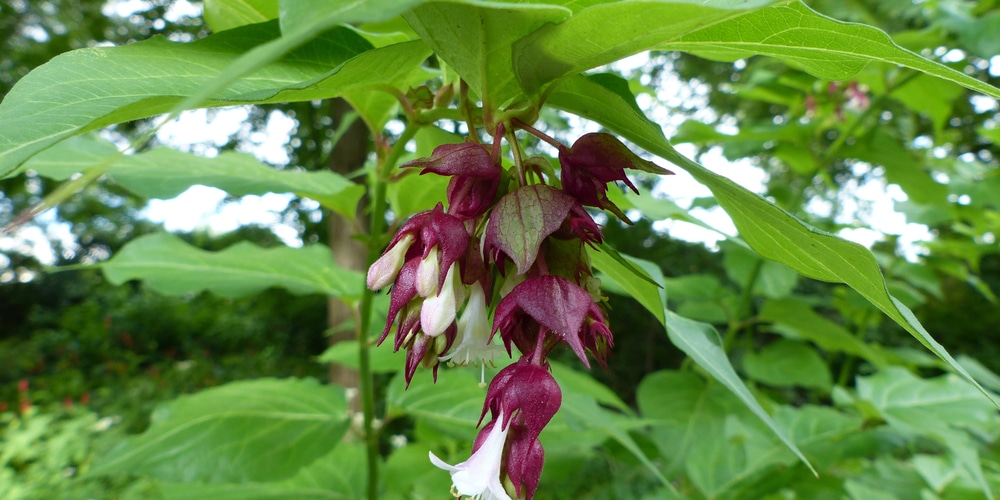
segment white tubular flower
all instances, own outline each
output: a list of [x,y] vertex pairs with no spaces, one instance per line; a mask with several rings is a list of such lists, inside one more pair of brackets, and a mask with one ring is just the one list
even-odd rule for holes
[[460,496],[466,496],[478,500],[512,500],[504,488],[500,480],[500,472],[504,447],[509,429],[503,429],[504,416],[502,410],[497,418],[493,421],[487,435],[478,448],[473,453],[469,459],[454,466],[446,463],[429,451],[429,458],[433,465],[449,472],[453,483],[453,492]]
[[395,280],[404,262],[405,255],[407,251],[414,242],[414,237],[410,235],[406,235],[390,248],[378,259],[370,266],[367,275],[367,285],[370,290],[378,290],[387,286]]
[[494,359],[506,353],[501,345],[488,343],[491,330],[486,303],[485,292],[480,282],[472,283],[469,299],[466,307],[457,323],[457,344],[447,356],[441,357],[439,361],[450,361],[456,364],[463,366],[479,362],[486,363],[492,363]]
[[449,268],[442,286],[437,295],[425,299],[421,307],[420,319],[423,332],[427,335],[433,337],[441,334],[455,321],[457,304],[455,289],[455,276],[456,264],[452,264]]
[[422,297],[429,297],[435,295],[438,290],[438,282],[440,278],[440,269],[441,265],[438,246],[433,246],[426,257],[422,259],[417,270],[416,281],[416,289],[418,294]]

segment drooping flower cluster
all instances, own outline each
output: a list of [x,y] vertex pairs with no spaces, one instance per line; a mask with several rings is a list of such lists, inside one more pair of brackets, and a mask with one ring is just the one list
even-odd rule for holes
[[[608,183],[619,181],[636,190],[625,174],[625,168],[670,173],[635,155],[610,134],[586,134],[570,147],[560,146],[561,188],[547,184],[539,172],[531,184],[520,171],[520,182],[508,181],[500,161],[499,132],[492,148],[474,142],[439,146],[429,158],[409,162],[402,166],[451,177],[447,192],[448,204],[415,215],[401,225],[383,255],[368,270],[368,286],[374,290],[392,285],[388,319],[379,342],[384,341],[395,323],[394,350],[407,350],[405,377],[408,386],[419,364],[433,368],[435,377],[441,361],[459,364],[490,364],[503,351],[512,356],[516,347],[522,357],[500,371],[490,383],[479,424],[489,411],[491,419],[479,432],[470,459],[453,466],[430,454],[431,462],[451,473],[455,494],[476,498],[510,499],[509,486],[518,497],[533,498],[540,476],[545,454],[538,436],[561,405],[561,391],[549,371],[547,356],[558,344],[566,344],[589,369],[591,356],[604,367],[613,339],[602,304],[599,283],[591,270],[586,247],[602,243],[602,232],[584,206],[605,209],[626,220],[624,213],[607,198]],[[521,127],[536,135],[541,133],[522,123]]]

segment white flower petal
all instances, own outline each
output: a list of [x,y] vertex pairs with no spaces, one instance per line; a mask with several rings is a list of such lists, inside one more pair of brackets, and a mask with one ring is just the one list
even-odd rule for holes
[[454,489],[458,494],[482,500],[512,500],[500,481],[500,473],[503,451],[509,429],[502,428],[503,414],[501,411],[492,428],[481,445],[468,460],[453,466],[442,461],[429,451],[429,458],[433,465],[447,471],[451,474]]
[[421,327],[424,333],[429,336],[437,336],[444,332],[456,318],[456,302],[454,286],[455,263],[449,269],[442,288],[436,296],[425,299],[421,307]]
[[488,363],[506,353],[505,349],[499,344],[489,344],[489,338],[491,330],[486,304],[485,293],[480,283],[474,283],[471,287],[470,295],[466,306],[457,324],[458,329],[457,344],[448,355],[438,358],[442,361],[450,361],[456,364],[464,366],[478,362]]

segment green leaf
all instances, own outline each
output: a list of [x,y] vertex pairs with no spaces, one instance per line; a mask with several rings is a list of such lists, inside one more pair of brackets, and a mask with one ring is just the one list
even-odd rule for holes
[[[164,113],[219,75],[224,68],[252,48],[277,36],[277,24],[272,22],[229,30],[192,43],[175,43],[159,38],[119,47],[80,49],[58,56],[21,79],[0,104],[0,121],[10,125],[0,130],[0,173],[7,172],[35,153],[71,135],[111,124]],[[282,62],[269,65],[254,73],[252,78],[243,80],[212,94],[207,106],[263,101],[287,86],[317,78],[354,56],[370,48],[370,44],[351,30],[344,28],[332,31],[289,54]]]
[[[393,353],[391,342],[370,349],[370,370],[374,373],[392,373],[402,370],[405,364],[405,353],[401,351]],[[358,342],[354,340],[345,340],[336,343],[328,348],[318,357],[317,361],[325,363],[336,363],[356,369],[360,368],[360,363],[358,355]]]
[[584,8],[562,23],[546,25],[515,43],[513,47],[513,64],[520,83],[529,95],[539,95],[545,85],[558,79],[609,63],[630,55],[659,46],[690,32],[742,15],[748,10],[772,4],[774,0],[710,0],[695,2],[646,1],[608,2]]
[[110,282],[117,285],[133,279],[140,279],[155,290],[168,295],[196,293],[205,290],[227,297],[244,296],[274,286],[282,287],[295,294],[321,293],[342,298],[359,297],[365,278],[360,272],[345,270],[335,265],[329,249],[321,244],[300,248],[280,247],[266,250],[244,241],[219,252],[208,252],[188,245],[178,237],[168,233],[155,233],[137,238],[129,243],[110,260],[99,265]]
[[452,68],[458,73],[481,98],[487,113],[505,108],[513,102],[524,100],[524,95],[514,76],[511,45],[547,23],[557,23],[567,18],[572,11],[558,6],[515,3],[503,4],[494,2],[460,3],[443,2],[420,5],[404,15],[416,33]]
[[[220,69],[238,59],[256,44],[277,36],[274,22],[233,29],[190,44],[172,43],[157,38],[124,47],[84,49],[62,55],[22,79],[0,105],[0,119],[19,126],[5,127],[0,133],[0,173],[6,173],[35,153],[73,134],[111,124],[154,115],[168,111],[187,95],[192,95],[220,74]],[[431,50],[419,41],[398,44],[371,50],[369,43],[349,29],[339,28],[321,36],[290,54],[281,61],[264,67],[252,75],[210,95],[204,106],[312,100],[333,97],[367,89],[407,84]]]
[[833,384],[827,365],[814,349],[802,343],[788,340],[780,340],[766,346],[758,353],[747,353],[743,359],[743,367],[749,378],[775,387],[790,387],[794,386],[819,389],[828,392]]
[[762,261],[758,255],[744,245],[729,241],[720,242],[720,247],[724,251],[723,262],[728,277],[743,288],[752,285],[752,291],[772,299],[778,299],[789,296],[798,282],[798,274],[793,270],[782,264],[772,261]]
[[847,284],[907,331],[987,396],[986,392],[922,326],[909,309],[889,295],[884,278],[873,255],[864,247],[811,227],[758,195],[743,188],[729,179],[713,172],[680,154],[663,138],[662,131],[647,119],[622,111],[632,109],[628,97],[606,91],[604,100],[589,101],[585,104],[572,100],[559,103],[562,109],[596,121],[648,151],[661,157],[684,169],[713,192],[717,201],[730,216],[746,243],[762,257],[782,263],[808,277],[823,281]]
[[133,155],[124,155],[115,159],[118,152],[114,146],[94,135],[85,135],[69,139],[37,155],[23,164],[19,171],[32,169],[40,175],[58,180],[65,180],[99,162],[114,160],[107,172],[117,184],[142,197],[167,199],[175,197],[194,184],[216,187],[236,196],[291,192],[299,196],[311,198],[346,217],[353,218],[365,188],[333,173],[325,171],[313,172],[274,169],[257,161],[251,154],[225,152],[214,158],[207,158],[166,148],[157,148]]
[[666,309],[666,329],[672,343],[679,348],[700,366],[732,392],[748,409],[768,426],[783,443],[815,474],[815,470],[803,454],[762,408],[736,373],[722,347],[722,343],[717,332],[711,325],[695,321],[680,316]]
[[159,483],[158,487],[166,500],[186,500],[196,498],[200,500],[271,500],[291,498],[305,500],[351,500],[363,498],[365,494],[363,488],[367,480],[364,460],[359,459],[366,451],[359,444],[341,443],[329,453],[300,470],[292,477],[286,480],[271,482],[250,482],[238,484],[174,483]]
[[602,384],[586,373],[571,368],[555,361],[551,361],[550,365],[553,376],[563,391],[582,394],[592,398],[599,403],[619,410],[625,414],[633,414],[632,410],[613,390]]
[[660,45],[660,49],[690,52],[711,59],[731,61],[756,55],[766,55],[779,58],[820,78],[834,80],[849,78],[874,61],[911,68],[958,84],[987,95],[1000,98],[1000,90],[961,72],[924,58],[898,46],[882,31],[866,25],[839,22],[818,14],[800,1],[787,5],[778,5],[748,13],[685,35]]
[[321,31],[338,24],[353,24],[378,22],[390,19],[423,2],[425,0],[369,0],[349,2],[342,0],[279,0],[282,33],[309,32]]
[[693,373],[664,371],[645,376],[637,388],[636,398],[641,416],[652,424],[651,436],[666,461],[662,468],[667,475],[673,475],[683,470],[688,457],[692,450],[705,445],[704,439],[722,435],[724,422],[727,415],[743,415],[750,417],[749,412],[731,393],[718,384],[709,383]]
[[218,483],[280,480],[289,478],[336,447],[349,425],[346,400],[342,389],[320,385],[312,380],[295,380],[260,379],[231,383],[179,398],[157,409],[153,414],[149,429],[141,435],[130,438],[98,460],[91,474],[138,473],[169,481]]
[[775,322],[774,329],[787,337],[811,341],[828,352],[843,352],[865,359],[880,368],[888,365],[888,361],[881,352],[853,335],[841,326],[816,313],[808,305],[790,299],[766,302],[759,314],[761,320]]
[[205,0],[204,5],[204,18],[207,25],[216,33],[246,25],[259,23],[278,18],[278,0]]
[[666,320],[663,313],[666,303],[666,290],[655,283],[662,282],[663,275],[659,268],[653,263],[621,255],[609,246],[601,244],[598,251],[588,251],[592,265],[620,287],[630,296],[635,299],[662,323]]
[[951,449],[957,459],[976,480],[988,498],[994,498],[983,475],[982,465],[975,444],[963,430],[973,431],[985,436],[990,421],[996,418],[996,409],[973,388],[954,375],[948,374],[929,380],[922,379],[899,367],[890,367],[870,377],[859,377],[857,381],[858,397],[870,403],[891,426],[909,434],[924,434],[932,436]]
[[641,146],[638,138],[649,144],[665,143],[666,139],[660,127],[648,119],[638,108],[631,92],[614,85],[608,86],[608,80],[591,78],[581,75],[575,75],[560,83],[548,97],[546,104],[597,122]]
[[436,384],[429,370],[420,370],[414,377],[409,388],[405,388],[405,382],[401,372],[389,384],[386,397],[389,415],[408,414],[415,417],[426,418],[431,425],[443,431],[463,435],[474,435],[486,394],[486,387],[479,384],[480,371],[476,369],[450,368],[441,367],[438,371]]

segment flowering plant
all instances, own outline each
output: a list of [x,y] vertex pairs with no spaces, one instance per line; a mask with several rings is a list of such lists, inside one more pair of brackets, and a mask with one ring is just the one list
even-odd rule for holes
[[586,249],[603,240],[600,228],[584,205],[609,210],[627,222],[627,216],[607,198],[608,185],[619,180],[637,192],[625,169],[636,169],[663,174],[670,172],[640,158],[610,134],[586,134],[568,148],[527,124],[515,120],[512,124],[558,147],[562,176],[557,179],[529,166],[516,141],[511,141],[514,176],[504,169],[499,154],[505,125],[498,126],[491,149],[474,141],[438,146],[429,157],[400,165],[451,177],[447,190],[448,203],[414,215],[400,226],[382,256],[370,266],[366,282],[372,291],[391,285],[391,302],[386,324],[378,343],[383,343],[395,323],[394,350],[406,349],[405,378],[408,386],[420,364],[432,367],[435,379],[441,360],[457,364],[492,363],[502,342],[508,356],[518,354],[519,360],[500,371],[490,384],[482,415],[489,411],[492,419],[481,430],[468,460],[452,467],[431,454],[431,462],[451,473],[456,494],[482,498],[510,498],[503,484],[512,484],[516,495],[531,499],[538,484],[545,456],[538,436],[560,406],[561,392],[548,370],[548,354],[560,344],[568,346],[589,369],[588,353],[604,366],[613,341],[597,280],[589,263]]

